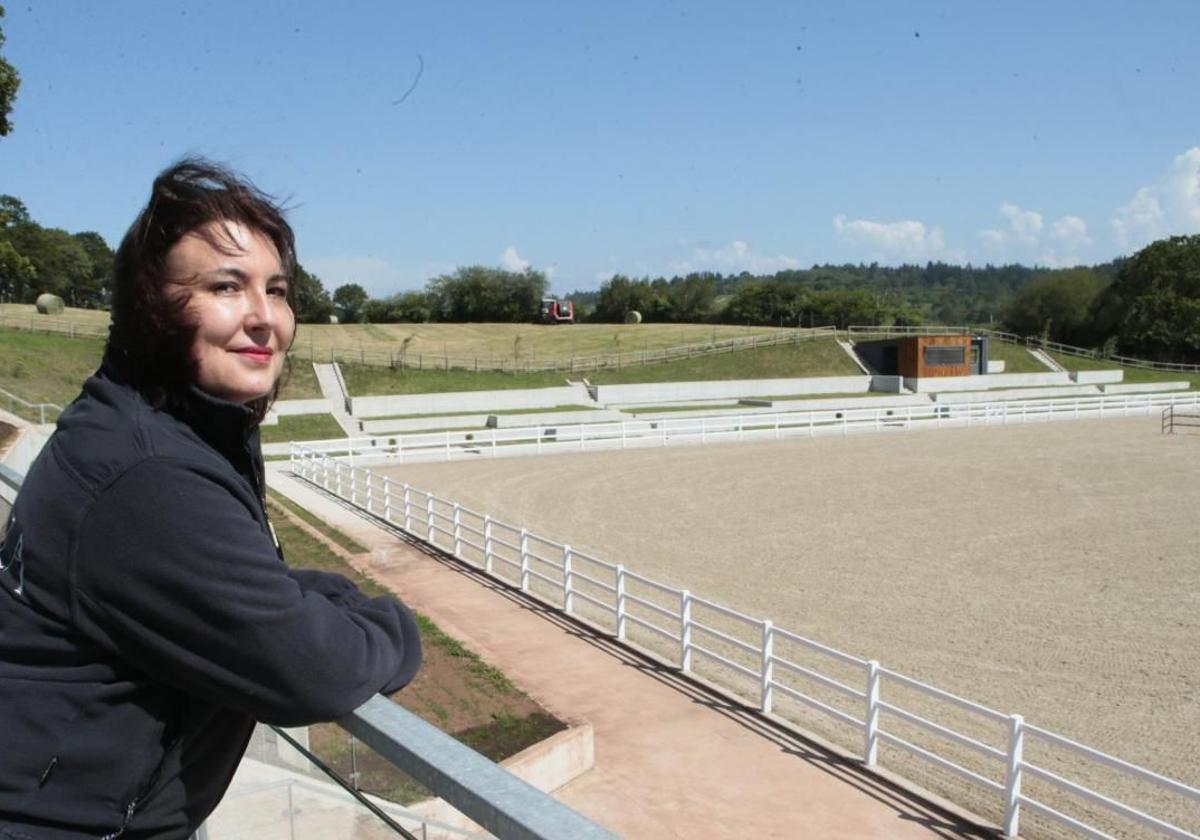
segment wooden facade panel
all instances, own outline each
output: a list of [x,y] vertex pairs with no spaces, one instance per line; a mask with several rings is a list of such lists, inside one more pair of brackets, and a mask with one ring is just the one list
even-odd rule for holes
[[[972,340],[970,336],[919,336],[899,339],[898,348],[899,374],[906,377],[953,377],[968,376],[973,373],[972,358]],[[962,362],[958,364],[931,364],[927,358],[926,348],[953,348],[962,347]]]

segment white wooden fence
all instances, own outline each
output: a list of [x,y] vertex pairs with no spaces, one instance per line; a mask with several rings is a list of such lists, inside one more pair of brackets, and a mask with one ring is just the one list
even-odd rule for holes
[[[670,665],[794,729],[800,728],[779,711],[782,702],[805,708],[857,734],[861,759],[868,766],[881,762],[880,745],[888,745],[956,777],[990,798],[1006,837],[1017,837],[1023,809],[1092,838],[1107,838],[1113,816],[1162,836],[1195,840],[1197,836],[1142,804],[1130,805],[1089,787],[1087,765],[1100,765],[1174,797],[1172,813],[1183,807],[1187,824],[1200,827],[1200,790],[1101,752],[1024,721],[1021,715],[996,711],[868,660],[856,657],[753,617],[584,553],[571,546],[306,447],[295,443],[290,453],[293,473],[431,546]],[[1031,745],[1039,742],[1065,752],[1072,760],[1055,762],[1053,771],[1028,757]],[[1094,806],[1065,808],[1058,802],[1063,796]],[[948,708],[957,725],[932,720]],[[1043,783],[1036,795],[1029,780]]]
[[788,437],[999,425],[1091,418],[1110,418],[1157,414],[1167,407],[1200,407],[1200,392],[1176,392],[1014,401],[861,408],[618,421],[587,424],[543,424],[537,426],[337,439],[307,442],[306,446],[319,452],[405,463],[470,459],[738,441],[780,439]]

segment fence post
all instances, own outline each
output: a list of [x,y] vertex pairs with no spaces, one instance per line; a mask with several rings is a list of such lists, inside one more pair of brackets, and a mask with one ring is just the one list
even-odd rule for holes
[[1009,838],[1017,838],[1019,830],[1020,806],[1023,754],[1023,717],[1018,714],[1010,715],[1010,727],[1006,774],[1004,819],[1003,828],[1005,836]]
[[461,544],[461,510],[459,502],[455,502],[453,508],[453,553],[456,557],[460,556]]
[[406,482],[404,486],[403,499],[404,521],[404,531],[411,532],[412,525],[411,520],[411,488]]
[[617,639],[624,641],[626,637],[626,617],[625,570],[623,564],[618,564],[616,574],[616,613]]
[[392,513],[391,498],[391,482],[390,478],[385,477],[383,486],[384,496],[384,515],[385,521],[391,522]]
[[427,542],[432,545],[435,545],[434,506],[434,497],[427,494],[426,513]]
[[565,612],[570,614],[573,606],[572,569],[572,554],[570,545],[563,545],[563,603]]
[[867,664],[866,706],[864,740],[864,763],[868,766],[876,765],[878,754],[879,692],[880,687],[879,662],[871,659]]
[[689,591],[685,589],[680,592],[680,618],[681,670],[686,673],[690,671],[692,654],[691,647],[691,596]]
[[528,532],[526,528],[522,528],[520,534],[520,587],[522,591],[529,591],[529,566],[528,543]]
[[492,557],[492,521],[490,515],[485,514],[484,521],[484,560],[485,570],[490,576],[493,572]]
[[762,643],[760,708],[763,713],[771,713],[773,705],[773,685],[774,663],[773,648],[774,636],[773,623],[769,620],[762,620]]
[[364,470],[366,474],[366,509],[368,513],[372,512],[373,496],[373,482],[372,484],[373,474],[368,470]]

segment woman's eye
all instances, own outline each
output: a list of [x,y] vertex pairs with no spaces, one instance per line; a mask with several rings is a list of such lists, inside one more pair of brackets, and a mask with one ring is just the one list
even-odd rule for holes
[[229,282],[223,282],[212,285],[212,291],[217,294],[230,294],[237,291],[237,287],[236,284]]
[[287,293],[287,288],[284,286],[278,286],[268,289],[268,294],[286,299]]

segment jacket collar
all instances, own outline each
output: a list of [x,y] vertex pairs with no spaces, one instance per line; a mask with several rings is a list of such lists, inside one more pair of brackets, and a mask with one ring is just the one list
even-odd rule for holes
[[[253,410],[246,406],[218,398],[206,393],[194,385],[190,385],[168,399],[167,403],[162,409],[188,425],[207,443],[227,458],[239,460],[238,456],[244,457],[248,449],[256,450],[258,446],[250,446],[251,440],[257,430]],[[117,365],[106,354],[99,372],[102,377],[127,387],[132,387]]]

